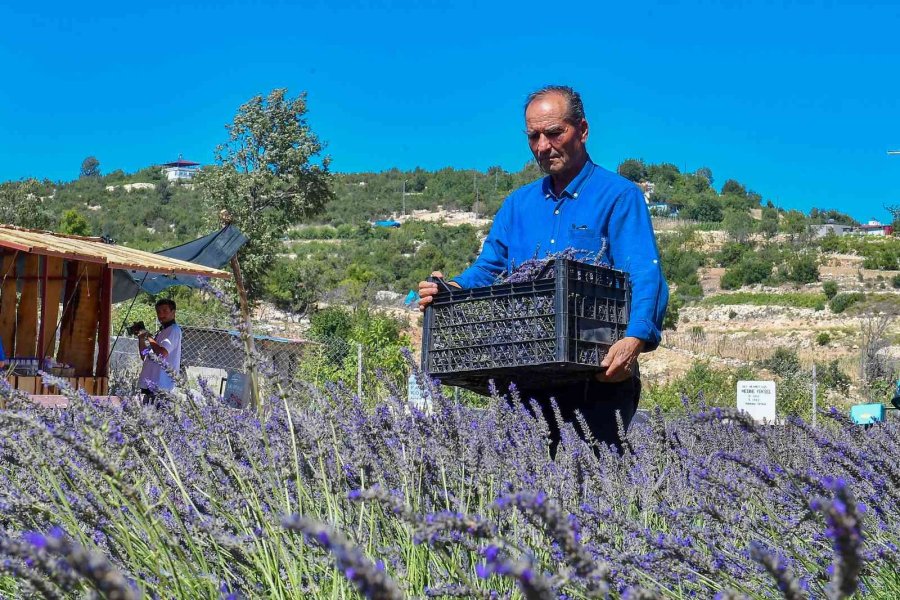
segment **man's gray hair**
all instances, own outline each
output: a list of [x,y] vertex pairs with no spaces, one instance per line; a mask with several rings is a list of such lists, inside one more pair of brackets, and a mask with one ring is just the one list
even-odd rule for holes
[[560,94],[567,102],[568,109],[565,119],[571,123],[576,125],[586,118],[581,97],[579,93],[569,86],[555,85],[548,85],[534,91],[528,95],[524,107],[525,112],[529,105],[536,100],[540,99],[549,94]]

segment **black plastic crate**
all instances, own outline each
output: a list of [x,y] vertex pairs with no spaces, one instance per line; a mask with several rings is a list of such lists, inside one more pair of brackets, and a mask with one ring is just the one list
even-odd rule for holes
[[460,290],[453,288],[438,293],[425,313],[422,356],[422,370],[443,383],[485,393],[492,378],[500,388],[513,381],[522,390],[537,389],[584,379],[601,370],[599,365],[611,345],[625,335],[630,309],[631,293],[628,273],[606,267],[591,265],[567,259],[549,260],[544,272],[549,276],[529,282],[503,284]]

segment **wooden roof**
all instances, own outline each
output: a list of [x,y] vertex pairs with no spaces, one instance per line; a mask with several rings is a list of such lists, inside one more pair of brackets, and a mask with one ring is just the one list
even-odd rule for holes
[[228,272],[181,260],[170,258],[149,252],[103,242],[100,238],[65,235],[0,224],[0,248],[7,248],[33,254],[61,257],[65,259],[104,264],[113,269],[124,269],[146,271],[155,273],[196,275],[214,278],[227,278],[231,276]]

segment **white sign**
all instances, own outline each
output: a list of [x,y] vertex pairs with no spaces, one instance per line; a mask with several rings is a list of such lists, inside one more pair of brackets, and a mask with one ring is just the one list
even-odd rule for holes
[[774,381],[737,381],[737,409],[746,412],[755,420],[772,422],[776,421],[776,386]]
[[415,374],[410,374],[408,381],[408,402],[414,406],[425,412],[430,411],[430,399],[426,397],[423,389],[418,384],[416,380]]

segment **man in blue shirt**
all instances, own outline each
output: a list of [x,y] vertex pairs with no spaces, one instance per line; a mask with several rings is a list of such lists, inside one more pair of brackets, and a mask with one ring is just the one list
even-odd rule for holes
[[[500,207],[478,259],[448,284],[464,288],[492,285],[499,274],[509,272],[528,259],[575,247],[582,256],[601,254],[600,260],[629,273],[632,285],[632,305],[625,336],[611,346],[601,365],[606,370],[594,379],[549,390],[522,390],[523,394],[540,402],[551,428],[553,449],[560,436],[548,400],[554,396],[566,421],[574,421],[576,410],[583,414],[595,438],[606,444],[619,444],[615,414],[619,411],[626,429],[635,413],[641,391],[637,360],[639,353],[654,350],[660,343],[662,324],[668,300],[668,288],[662,273],[652,225],[641,190],[631,182],[591,162],[586,146],[589,130],[580,95],[567,86],[548,86],[529,95],[525,107],[526,136],[534,157],[547,176],[513,192]],[[437,292],[437,285],[428,281],[419,283],[420,305],[423,310]],[[439,271],[432,276],[444,277]]]

